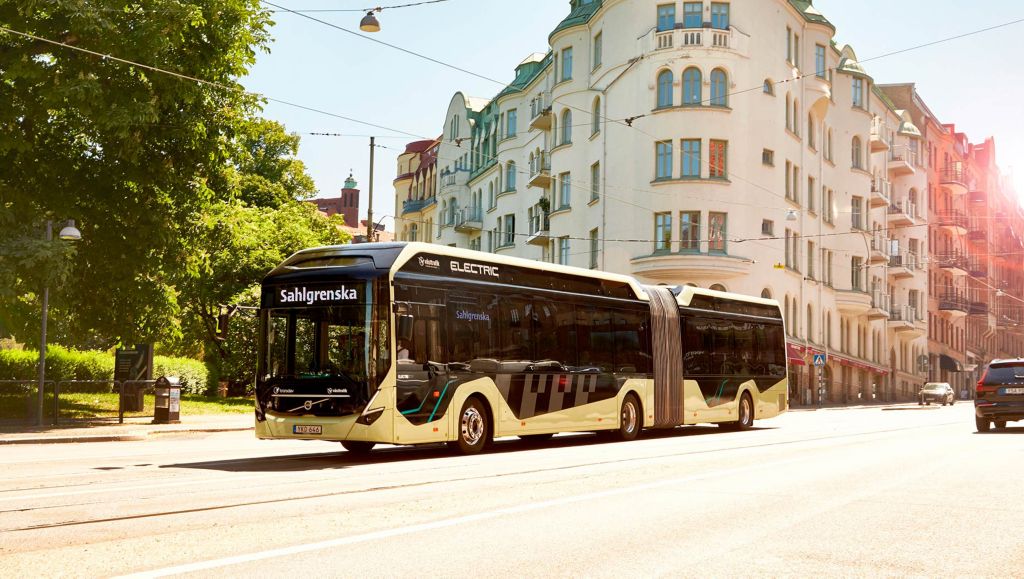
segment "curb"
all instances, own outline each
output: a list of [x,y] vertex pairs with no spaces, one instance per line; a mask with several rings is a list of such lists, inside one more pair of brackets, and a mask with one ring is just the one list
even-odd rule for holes
[[128,434],[96,435],[52,436],[14,438],[0,438],[0,445],[37,444],[56,444],[110,442],[137,441],[143,441],[152,436],[174,434],[231,432],[252,431],[255,427],[232,427],[214,428],[202,428],[159,431],[137,432]]

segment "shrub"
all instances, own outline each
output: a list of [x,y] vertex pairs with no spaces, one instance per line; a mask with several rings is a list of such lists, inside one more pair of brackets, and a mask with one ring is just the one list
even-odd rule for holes
[[182,394],[202,394],[208,390],[207,380],[208,374],[207,368],[203,363],[194,359],[162,356],[155,356],[153,377],[166,376],[177,376],[180,381]]

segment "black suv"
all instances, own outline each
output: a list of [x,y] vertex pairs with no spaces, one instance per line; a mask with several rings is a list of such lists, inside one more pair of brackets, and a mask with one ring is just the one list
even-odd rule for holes
[[1003,429],[1008,421],[1016,421],[1024,419],[1024,358],[993,360],[977,384],[977,396],[975,403],[976,424],[978,432],[987,432],[993,422],[997,429]]

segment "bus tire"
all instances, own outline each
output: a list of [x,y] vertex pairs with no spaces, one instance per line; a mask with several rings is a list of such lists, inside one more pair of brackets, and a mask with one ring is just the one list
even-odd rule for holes
[[369,454],[375,445],[375,442],[357,441],[341,441],[341,444],[345,449],[348,452],[355,455],[364,456]]
[[737,409],[738,413],[736,421],[718,423],[719,427],[726,430],[748,430],[753,424],[753,409],[752,398],[748,392],[744,392],[741,396]]
[[632,441],[639,437],[642,427],[642,423],[643,411],[639,400],[635,394],[631,392],[624,398],[620,412],[620,424],[618,430],[614,431],[614,439],[621,441]]
[[490,439],[490,423],[489,416],[483,404],[479,398],[471,397],[464,404],[458,416],[457,429],[457,439],[452,447],[457,447],[462,454],[477,454],[485,448]]

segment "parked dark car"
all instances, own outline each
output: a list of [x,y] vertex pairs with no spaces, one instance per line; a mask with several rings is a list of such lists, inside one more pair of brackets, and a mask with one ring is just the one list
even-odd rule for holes
[[933,402],[940,403],[944,405],[952,405],[955,400],[955,394],[950,384],[942,382],[930,382],[925,384],[919,392],[919,405],[930,404]]
[[978,432],[987,432],[992,424],[997,429],[1003,429],[1008,421],[1024,420],[1024,358],[997,360],[990,363],[977,385],[977,396],[975,403],[976,424]]

